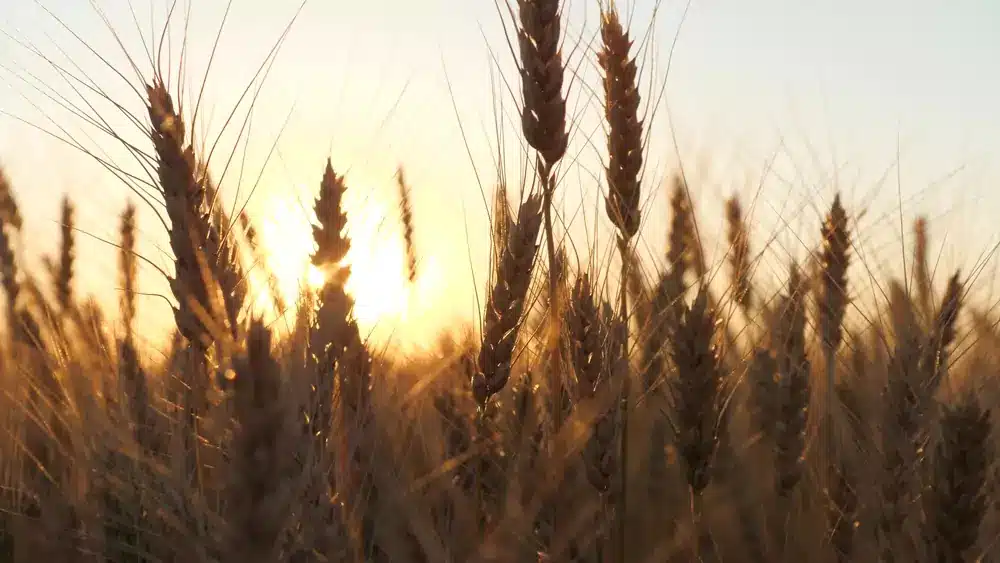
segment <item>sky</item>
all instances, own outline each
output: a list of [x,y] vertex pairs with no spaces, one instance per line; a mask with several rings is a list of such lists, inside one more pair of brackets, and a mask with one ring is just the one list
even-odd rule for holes
[[[709,255],[722,257],[722,201],[737,193],[748,207],[757,244],[773,241],[759,267],[761,275],[780,271],[815,244],[822,215],[838,190],[856,223],[859,276],[878,275],[901,257],[915,215],[929,216],[935,264],[941,281],[955,268],[975,273],[997,240],[1000,121],[1000,75],[991,70],[1000,56],[1000,5],[992,1],[835,0],[638,0],[618,3],[636,39],[648,133],[641,252],[651,266],[661,262],[667,221],[666,178],[682,167],[692,189]],[[486,282],[487,194],[497,182],[498,149],[513,179],[526,162],[517,124],[518,78],[505,33],[511,26],[505,5],[483,0],[308,0],[296,18],[299,0],[233,0],[210,69],[205,70],[227,3],[221,0],[197,0],[190,11],[184,91],[189,112],[207,74],[194,132],[212,152],[211,168],[231,204],[246,205],[272,243],[271,265],[281,271],[301,270],[308,252],[310,209],[327,158],[347,176],[351,232],[355,245],[355,289],[362,324],[397,342],[426,340],[458,319],[474,320]],[[0,19],[0,160],[11,177],[28,223],[23,252],[32,259],[55,248],[60,197],[67,193],[78,207],[81,289],[113,304],[115,253],[104,240],[115,240],[116,216],[133,193],[85,153],[53,137],[71,137],[123,167],[134,164],[118,144],[45,94],[57,91],[80,105],[82,91],[96,113],[141,145],[143,132],[45,60],[86,78],[141,120],[143,108],[124,50],[136,61],[145,81],[151,73],[146,48],[165,23],[167,0],[13,0]],[[576,243],[608,260],[606,221],[600,199],[604,145],[596,64],[598,1],[567,0],[564,51],[570,73],[568,95],[573,125],[569,161],[561,168],[557,215]],[[401,165],[412,189],[420,276],[412,289],[403,284],[395,175]],[[163,229],[148,209],[140,216],[144,257],[169,272]],[[162,58],[176,79],[184,21],[175,18]],[[149,295],[139,305],[148,318],[169,322],[167,300]],[[148,264],[140,281],[150,293],[167,293],[161,274]],[[290,29],[264,79],[254,77],[293,18]],[[992,279],[982,279],[979,287],[992,291]]]

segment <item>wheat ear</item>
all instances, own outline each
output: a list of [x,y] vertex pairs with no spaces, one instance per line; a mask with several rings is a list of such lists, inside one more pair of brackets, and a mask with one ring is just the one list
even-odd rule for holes
[[960,275],[957,271],[950,279],[941,303],[935,316],[928,336],[929,340],[923,348],[923,368],[926,379],[926,392],[929,396],[934,393],[946,376],[948,368],[950,348],[956,337],[955,325],[961,309],[963,297],[964,287],[960,279]]
[[61,236],[60,250],[55,283],[57,302],[64,315],[71,310],[74,299],[72,289],[75,255],[74,207],[69,197],[65,196],[62,201],[60,226]]
[[777,375],[778,413],[780,420],[776,433],[776,467],[778,476],[777,489],[779,497],[787,499],[801,479],[810,390],[810,363],[806,353],[806,340],[805,335],[806,317],[804,303],[806,286],[799,269],[793,265],[789,277],[787,293],[783,299],[776,334]]
[[124,330],[124,335],[119,344],[119,356],[118,361],[120,384],[127,398],[127,404],[131,412],[135,428],[134,433],[137,441],[147,454],[151,454],[159,450],[158,437],[155,427],[155,413],[145,371],[142,368],[136,346],[134,328],[136,313],[137,272],[136,235],[136,206],[129,202],[121,215],[120,225],[119,272],[122,294],[120,300],[120,308]]
[[984,492],[988,471],[992,463],[989,443],[991,431],[990,412],[982,409],[975,397],[967,393],[957,405],[945,407],[941,419],[941,437],[933,457],[932,484],[926,492],[925,508],[929,526],[932,560],[943,563],[958,563],[966,561],[979,536],[979,530],[986,511]]
[[417,257],[414,236],[414,226],[411,191],[409,185],[406,183],[402,167],[397,170],[397,182],[400,198],[399,202],[400,218],[403,229],[403,237],[405,245],[407,264],[406,263],[408,280],[412,283],[416,280],[417,272]]
[[733,291],[733,299],[748,316],[750,313],[753,302],[750,261],[749,230],[743,216],[742,206],[738,197],[734,196],[726,201],[727,236],[730,250],[729,259]]
[[477,373],[473,375],[472,385],[474,396],[478,403],[482,404],[505,387],[509,379],[515,346],[524,310],[537,250],[536,242],[542,219],[541,209],[542,201],[538,195],[531,195],[520,205],[516,222],[511,225],[501,258],[496,268],[494,285],[488,298],[484,316],[481,347],[477,362]]
[[[159,187],[163,195],[167,214],[170,220],[170,245],[175,257],[176,275],[170,282],[177,305],[174,313],[178,329],[192,347],[198,367],[203,369],[207,364],[207,351],[213,339],[207,324],[217,320],[208,274],[208,265],[200,246],[209,238],[209,220],[206,209],[206,192],[203,183],[199,181],[193,147],[187,139],[183,117],[175,110],[172,98],[163,83],[156,80],[152,86],[147,86],[148,111],[151,125],[151,137],[156,152]],[[195,383],[195,388],[202,387],[202,382],[184,382]]]
[[[574,284],[566,314],[566,324],[569,336],[571,362],[577,375],[578,391],[581,400],[594,400],[611,387],[607,372],[605,349],[608,331],[595,302],[589,276],[582,274]],[[613,471],[614,418],[606,409],[597,415],[593,431],[584,448],[584,454],[587,477],[594,488],[603,493],[609,490]]]
[[925,319],[929,319],[932,314],[933,304],[930,270],[928,263],[928,223],[926,217],[918,217],[914,222],[913,228],[914,238],[914,279],[917,292],[917,298],[921,312]]

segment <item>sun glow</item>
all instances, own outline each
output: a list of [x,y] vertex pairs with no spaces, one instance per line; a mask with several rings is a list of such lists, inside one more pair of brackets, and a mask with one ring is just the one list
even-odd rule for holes
[[[435,266],[438,262],[432,256],[422,265],[421,274],[413,285],[408,281],[406,271],[406,249],[392,215],[393,208],[375,203],[370,198],[362,204],[349,207],[348,235],[351,240],[351,248],[344,262],[351,269],[346,289],[355,301],[354,316],[365,333],[391,331],[410,322],[412,313],[420,313],[429,295],[429,289],[437,283]],[[276,198],[266,206],[267,212],[261,224],[261,241],[265,248],[269,267],[276,277],[279,293],[292,310],[305,288],[320,289],[325,281],[325,273],[310,263],[310,257],[314,249],[311,212],[288,200]]]

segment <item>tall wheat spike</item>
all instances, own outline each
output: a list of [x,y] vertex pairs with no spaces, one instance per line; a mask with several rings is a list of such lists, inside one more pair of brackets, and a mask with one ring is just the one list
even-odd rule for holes
[[[605,210],[617,233],[618,246],[622,264],[619,307],[622,322],[628,324],[627,288],[630,245],[640,226],[640,174],[642,166],[642,136],[643,126],[638,113],[640,99],[636,83],[637,69],[635,59],[630,54],[632,41],[620,22],[616,9],[612,6],[601,11],[601,33],[602,47],[598,54],[598,63],[603,72],[605,120],[608,126],[607,142],[609,159],[606,171],[608,194],[605,199]],[[628,517],[628,509],[626,504],[628,467],[630,373],[625,372],[619,407],[621,420],[621,445],[620,460],[623,470],[620,474],[620,490],[616,491],[618,501],[616,552],[619,560],[624,561],[627,555],[626,521]]]
[[0,220],[6,225],[15,230],[21,230],[23,222],[17,203],[13,196],[13,188],[10,180],[2,166],[0,166]]
[[836,358],[843,339],[843,323],[849,301],[847,287],[848,281],[847,272],[849,264],[851,242],[847,214],[837,193],[821,229],[822,245],[819,257],[819,294],[817,298],[817,322],[824,355],[826,375],[824,393],[827,399],[826,410],[821,419],[822,444],[821,453],[827,457],[826,465],[831,465],[835,456],[834,411],[836,403],[835,383],[836,379]]
[[[607,370],[605,348],[607,344],[608,331],[595,302],[589,276],[582,274],[575,282],[566,313],[566,323],[569,335],[571,361],[577,376],[578,390],[581,400],[593,399],[610,386]],[[588,440],[584,452],[588,480],[598,491],[607,492],[610,488],[613,468],[614,418],[610,412],[604,411],[598,415],[592,435]]]
[[652,293],[650,312],[650,320],[643,335],[643,355],[641,364],[644,369],[644,380],[645,390],[652,389],[666,374],[666,361],[664,348],[670,335],[674,332],[682,310],[682,300],[685,290],[684,279],[688,269],[688,248],[691,240],[690,233],[693,228],[686,204],[685,186],[680,175],[673,177],[673,186],[670,194],[671,222],[669,227],[667,249],[667,268],[661,275]]
[[677,331],[672,337],[670,346],[673,362],[677,370],[677,376],[672,383],[672,396],[676,419],[676,444],[684,464],[686,481],[692,498],[692,516],[698,537],[697,558],[707,557],[711,551],[711,539],[703,523],[703,492],[711,480],[712,461],[716,453],[720,429],[721,407],[720,395],[723,384],[723,376],[714,342],[716,326],[715,314],[709,307],[708,289],[702,286],[692,304],[684,306]]
[[12,236],[15,232],[14,228],[6,221],[0,220],[0,275],[7,299],[6,315],[8,331],[8,337],[16,341],[20,332],[19,325],[19,309],[18,305],[20,289],[19,271],[12,242]]
[[137,242],[136,233],[136,207],[134,203],[128,202],[120,217],[120,223],[119,276],[121,285],[120,308],[127,338],[132,338],[137,309],[136,304],[138,267],[136,246]]
[[60,226],[61,234],[60,250],[55,283],[57,302],[61,310],[64,314],[70,311],[74,300],[72,288],[75,254],[74,207],[69,197],[65,196],[62,201]]
[[744,219],[740,200],[734,195],[726,202],[727,234],[730,252],[729,257],[734,300],[742,308],[745,313],[749,315],[753,302],[750,260],[750,252],[748,227]]
[[414,224],[412,206],[412,200],[409,186],[405,180],[402,166],[397,169],[397,183],[399,190],[400,199],[399,203],[400,211],[400,217],[403,228],[403,236],[406,250],[407,268],[407,276],[410,283],[415,282],[417,275],[417,257],[414,236]]
[[[565,154],[569,142],[566,121],[566,102],[563,90],[565,69],[560,48],[562,17],[559,0],[517,0],[518,14],[518,28],[517,32],[523,105],[521,113],[522,130],[527,143],[537,151],[536,173],[541,183],[543,198],[542,205],[548,260],[554,262],[556,249],[551,216],[551,209],[556,185],[555,166]],[[550,266],[549,285],[550,298],[555,301],[559,283]]]
[[804,302],[806,289],[805,282],[798,268],[793,266],[790,272],[786,295],[783,297],[778,326],[774,328],[778,371],[777,376],[778,411],[779,420],[776,434],[776,467],[778,475],[777,491],[780,498],[788,497],[801,479],[810,390],[810,363],[807,356],[805,332],[806,318]]
[[522,202],[518,211],[516,222],[511,225],[500,261],[496,268],[494,284],[488,297],[483,321],[482,342],[477,362],[477,373],[473,375],[472,386],[475,399],[482,404],[505,387],[509,379],[518,332],[523,316],[537,250],[536,242],[542,220],[541,206],[542,198],[533,194]]
[[146,88],[151,139],[154,145],[159,186],[170,222],[169,239],[175,262],[175,276],[169,280],[172,293],[177,302],[174,312],[175,323],[180,333],[188,341],[187,367],[181,372],[184,445],[186,458],[185,469],[189,483],[198,488],[200,478],[198,417],[207,410],[210,359],[208,354],[214,340],[213,334],[222,324],[217,301],[218,292],[211,274],[209,259],[202,250],[202,245],[209,239],[211,222],[206,209],[206,193],[204,183],[196,175],[198,170],[193,147],[187,136],[184,122],[163,82],[157,79]]
[[932,314],[933,302],[930,271],[928,263],[928,223],[926,217],[918,217],[914,222],[913,228],[914,236],[914,279],[917,292],[917,298],[921,313],[928,320]]
[[964,286],[960,279],[960,273],[956,272],[950,279],[941,303],[930,328],[927,342],[923,348],[923,356],[922,361],[927,395],[933,394],[937,389],[945,377],[948,368],[950,347],[953,343],[956,336],[955,327],[961,308],[963,298]]
[[148,456],[157,453],[160,447],[152,395],[149,388],[146,374],[141,365],[135,337],[136,302],[138,269],[136,243],[136,206],[130,201],[121,214],[120,223],[119,274],[121,288],[120,307],[124,334],[119,343],[118,360],[120,386],[126,396],[126,401],[132,415],[136,440]]
[[170,233],[170,245],[175,257],[176,274],[171,281],[171,288],[177,302],[175,321],[182,335],[188,340],[195,355],[196,367],[203,370],[207,364],[207,352],[212,340],[208,324],[217,320],[206,258],[200,248],[209,237],[210,221],[206,207],[206,191],[203,182],[196,176],[198,168],[195,159],[193,147],[186,136],[186,130],[182,116],[175,110],[172,98],[163,83],[156,80],[152,86],[147,86],[148,109],[151,126],[151,136],[156,153],[159,187],[163,195],[167,214],[171,222]]
[[310,336],[310,357],[314,363],[314,392],[311,417],[316,464],[322,467],[330,463],[326,449],[334,422],[346,438],[339,451],[342,466],[338,471],[337,488],[347,496],[345,507],[350,513],[350,529],[356,550],[368,557],[374,548],[369,513],[364,510],[366,503],[372,502],[370,475],[363,464],[372,445],[371,376],[371,358],[353,315],[354,300],[346,293],[345,285],[351,270],[342,263],[350,247],[350,240],[346,235],[347,217],[342,204],[343,195],[347,189],[343,177],[334,172],[332,162],[328,160],[314,208],[318,223],[313,229],[316,250],[311,258],[314,265],[326,274],[326,280],[319,293],[315,327]]

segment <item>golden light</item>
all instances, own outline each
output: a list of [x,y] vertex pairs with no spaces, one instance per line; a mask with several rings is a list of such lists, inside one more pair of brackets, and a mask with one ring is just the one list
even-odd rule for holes
[[309,219],[301,208],[294,207],[291,201],[274,197],[266,206],[267,212],[261,223],[261,236],[260,241],[264,248],[269,270],[274,273],[281,297],[291,308],[296,304],[303,289],[303,279],[313,288],[321,287],[324,275],[310,263],[310,256],[313,250],[312,236]]
[[[406,320],[412,288],[408,282],[405,270],[405,247],[387,206],[376,204],[370,197],[360,205],[349,207],[348,235],[351,239],[351,248],[344,262],[352,269],[346,289],[355,301],[354,313],[360,327],[367,332],[384,324],[393,325]],[[261,241],[265,249],[269,268],[275,273],[282,298],[292,307],[296,304],[304,286],[318,290],[324,283],[325,274],[310,263],[310,256],[314,249],[311,212],[287,199],[275,198],[264,207],[268,211],[261,224]]]

